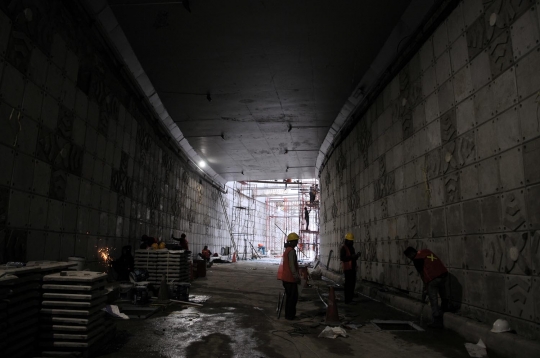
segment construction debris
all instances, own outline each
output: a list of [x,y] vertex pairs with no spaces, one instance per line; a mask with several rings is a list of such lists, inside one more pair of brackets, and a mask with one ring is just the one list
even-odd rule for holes
[[326,326],[324,330],[319,334],[318,338],[329,338],[334,339],[339,336],[347,337],[347,333],[346,333],[345,329],[344,329],[340,327],[334,327]]
[[465,343],[465,346],[468,352],[471,357],[487,357],[487,348],[482,339],[479,339],[478,343],[477,344],[469,343]]

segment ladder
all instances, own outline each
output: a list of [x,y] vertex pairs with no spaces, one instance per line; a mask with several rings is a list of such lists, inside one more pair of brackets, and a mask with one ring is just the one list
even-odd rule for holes
[[237,248],[232,229],[231,224],[228,217],[226,203],[225,205],[225,200],[222,193],[219,194],[222,207],[228,231],[229,231],[231,239],[233,249],[233,253],[238,252]]

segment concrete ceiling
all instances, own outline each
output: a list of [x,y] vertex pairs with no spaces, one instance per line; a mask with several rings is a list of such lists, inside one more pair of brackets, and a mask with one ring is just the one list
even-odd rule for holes
[[258,179],[313,178],[320,146],[347,99],[373,61],[410,1],[382,0],[342,1],[302,0],[289,1],[265,0],[190,0],[191,14],[181,2],[138,0],[109,0],[109,4],[134,51],[170,116],[198,155],[226,180],[253,180]]

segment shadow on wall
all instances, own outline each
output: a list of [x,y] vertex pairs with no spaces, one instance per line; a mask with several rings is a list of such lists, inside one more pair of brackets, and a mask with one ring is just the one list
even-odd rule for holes
[[449,301],[450,306],[449,309],[452,312],[460,311],[463,298],[463,288],[456,276],[450,272],[448,273],[447,288],[447,294]]

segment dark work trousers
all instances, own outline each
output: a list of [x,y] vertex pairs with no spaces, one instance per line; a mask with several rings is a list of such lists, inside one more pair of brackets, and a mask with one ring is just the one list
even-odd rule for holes
[[438,320],[442,318],[442,312],[441,308],[438,304],[438,294],[441,298],[442,305],[446,310],[447,303],[448,301],[446,297],[446,285],[447,275],[445,274],[444,276],[438,277],[429,282],[428,287],[428,295],[431,307],[433,319],[434,321]]
[[309,230],[309,217],[307,217],[305,218],[306,222],[306,230]]
[[295,318],[296,312],[296,306],[298,299],[298,283],[283,282],[283,287],[284,285],[286,295],[285,308],[285,319],[291,320]]
[[344,292],[345,296],[345,303],[349,303],[352,302],[354,296],[354,292],[356,283],[356,270],[352,269],[354,270],[344,270],[345,278]]

